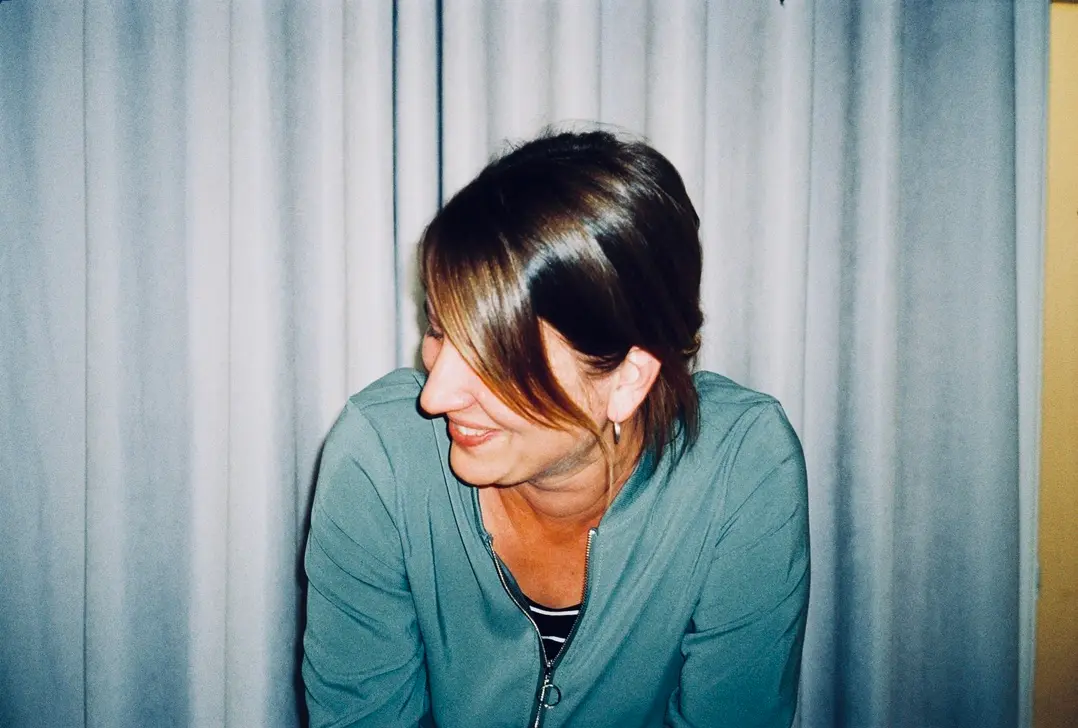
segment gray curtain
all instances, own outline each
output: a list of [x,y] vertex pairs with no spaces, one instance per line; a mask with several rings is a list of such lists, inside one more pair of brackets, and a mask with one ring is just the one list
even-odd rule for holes
[[303,719],[296,679],[304,521],[321,441],[347,395],[393,367],[413,363],[419,332],[411,249],[426,219],[509,138],[527,137],[549,122],[587,118],[645,134],[680,168],[704,221],[706,329],[701,365],[778,395],[803,439],[810,471],[813,583],[799,717],[803,726],[1028,726],[1032,663],[1047,4],[1031,0],[843,1],[551,0],[188,1],[11,0],[0,5],[0,534],[0,726],[296,726]]

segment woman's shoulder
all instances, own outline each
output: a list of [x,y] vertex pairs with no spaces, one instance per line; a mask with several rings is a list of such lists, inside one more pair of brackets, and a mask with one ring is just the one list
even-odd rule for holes
[[424,375],[418,371],[410,368],[400,368],[383,376],[348,398],[337,424],[354,420],[361,420],[377,431],[388,435],[405,434],[418,428],[430,427],[430,418],[423,415],[418,406],[418,400],[424,381]]
[[743,408],[761,404],[774,404],[778,401],[770,395],[744,386],[725,376],[711,371],[701,370],[693,373],[693,380],[702,406],[724,406],[728,408]]
[[709,371],[699,371],[693,374],[693,379],[699,399],[701,432],[707,431],[713,434],[726,431],[746,419],[753,419],[759,417],[785,419],[785,414],[779,402],[775,397],[740,384],[725,376]]
[[436,448],[434,423],[419,410],[418,401],[424,378],[421,373],[413,369],[400,368],[380,378],[349,398],[328,436],[327,445],[343,446],[355,455],[368,454],[390,462],[413,460]]
[[423,375],[415,370],[399,369],[374,382],[349,398],[327,437],[322,453],[315,499],[316,505],[338,516],[362,510],[374,497],[393,512],[398,511],[404,502],[404,490],[415,497],[417,490],[438,482],[442,475],[437,430],[433,421],[422,414],[418,407],[418,396],[422,387]]
[[700,403],[700,435],[694,448],[700,456],[721,451],[727,457],[736,457],[742,461],[759,461],[759,467],[794,456],[801,457],[800,441],[779,401],[771,395],[748,388],[714,372],[700,371],[693,375]]
[[363,411],[371,410],[380,412],[411,409],[418,415],[417,400],[425,379],[423,373],[411,368],[399,368],[381,377],[350,397],[348,401],[349,405]]

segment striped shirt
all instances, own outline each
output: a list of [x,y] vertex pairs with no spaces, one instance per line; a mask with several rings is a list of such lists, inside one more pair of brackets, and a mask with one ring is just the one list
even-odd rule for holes
[[580,604],[563,608],[552,608],[537,603],[526,597],[529,613],[539,630],[547,660],[553,661],[567,639],[578,616],[580,608]]

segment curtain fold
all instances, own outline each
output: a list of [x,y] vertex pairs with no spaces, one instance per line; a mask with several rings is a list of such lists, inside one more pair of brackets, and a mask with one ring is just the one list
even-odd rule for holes
[[[344,4],[343,157],[344,187],[340,194],[343,208],[345,244],[343,292],[345,349],[347,366],[343,390],[326,394],[338,400],[397,365],[397,304],[394,199],[394,15],[391,3],[366,2]],[[340,403],[326,402],[327,411],[338,412]]]
[[87,6],[101,22],[85,24],[82,75],[86,95],[83,110],[85,167],[66,172],[85,178],[86,202],[79,224],[85,226],[86,294],[84,305],[73,311],[85,316],[88,337],[85,353],[86,398],[85,559],[85,677],[87,725],[156,724],[171,716],[187,722],[187,606],[190,601],[188,467],[190,448],[187,393],[186,269],[182,199],[186,185],[183,175],[184,126],[173,121],[184,116],[182,18],[177,11],[128,12],[116,5]]
[[188,663],[183,674],[189,685],[189,726],[218,725],[225,714],[226,634],[225,616],[229,605],[227,557],[228,552],[230,339],[230,166],[222,162],[230,157],[230,11],[226,4],[207,4],[184,16],[184,99],[182,121],[185,130],[182,204],[185,230],[186,329],[188,346],[186,353],[190,450],[186,489],[190,512],[188,550],[190,561],[190,596],[187,607]]
[[595,121],[647,137],[676,164],[703,219],[705,328],[700,365],[779,396],[804,442],[810,474],[813,582],[798,721],[805,726],[1029,725],[1035,555],[1046,11],[1033,3],[659,1],[327,0],[160,3],[0,2],[0,533],[0,723],[6,726],[299,725],[304,711],[297,673],[306,515],[322,439],[348,396],[395,366],[415,364],[423,322],[413,249],[427,221],[493,154],[551,124]]
[[1018,2],[1014,8],[1015,96],[1016,279],[1018,335],[1017,358],[1018,373],[1019,491],[1018,519],[1019,525],[1019,725],[1031,725],[1032,717],[1036,600],[1039,580],[1037,550],[1042,361],[1041,357],[1044,265],[1044,237],[1045,223],[1048,48],[1050,7],[1048,3]]
[[42,718],[53,725],[82,725],[86,691],[83,672],[86,534],[86,329],[85,160],[84,149],[83,20],[80,7],[58,14],[37,3],[5,3],[0,9],[0,532],[4,544],[0,555],[0,724],[32,726]]
[[893,577],[895,534],[897,389],[899,305],[897,257],[901,244],[896,226],[898,207],[900,83],[899,8],[893,4],[861,6],[835,2],[816,10],[813,66],[823,72],[814,79],[809,281],[813,295],[807,307],[805,433],[811,480],[833,484],[810,499],[814,559],[813,592],[804,660],[831,680],[803,680],[802,714],[810,726],[829,718],[839,725],[887,725],[890,721],[890,690],[895,678],[890,654],[898,600]]
[[[986,7],[946,4],[929,19],[907,13],[903,22],[904,86],[901,144],[903,159],[901,219],[902,336],[900,353],[899,458],[896,527],[905,535],[896,545],[896,575],[924,607],[922,615],[905,609],[896,621],[895,704],[920,715],[975,715],[983,725],[1005,725],[1016,721],[1018,570],[1018,436],[1016,299],[1014,46],[1013,9],[1003,4]],[[964,684],[962,691],[941,691],[938,685]]]

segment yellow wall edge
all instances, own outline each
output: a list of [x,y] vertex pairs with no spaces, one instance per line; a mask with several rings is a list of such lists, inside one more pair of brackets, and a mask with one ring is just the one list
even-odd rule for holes
[[1036,728],[1078,727],[1078,5],[1055,3],[1051,6],[1049,64],[1047,208],[1045,262],[1045,287],[1039,537],[1040,590],[1038,604],[1033,717]]

